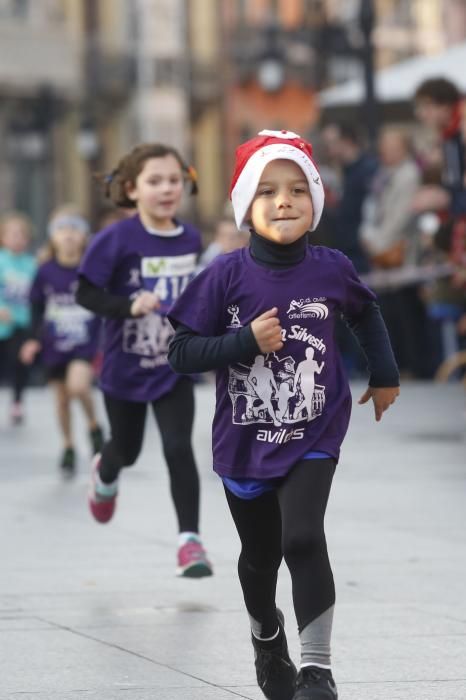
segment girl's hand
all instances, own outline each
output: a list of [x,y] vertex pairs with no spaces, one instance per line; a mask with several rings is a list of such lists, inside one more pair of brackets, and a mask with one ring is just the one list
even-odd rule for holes
[[3,322],[8,323],[11,319],[11,314],[7,307],[0,307],[0,322]]
[[266,353],[278,351],[283,347],[282,335],[282,331],[278,317],[278,307],[274,307],[261,315],[251,322],[251,328],[261,352]]
[[36,355],[40,352],[41,348],[41,343],[36,340],[28,340],[21,346],[19,354],[20,359],[22,363],[26,365],[30,365],[34,362]]
[[144,316],[150,313],[156,309],[160,307],[160,303],[159,299],[156,295],[148,291],[144,291],[136,297],[131,306],[131,315],[136,317],[140,316]]
[[376,388],[372,387],[368,387],[364,394],[360,398],[358,404],[365,404],[371,397],[374,405],[375,417],[377,422],[381,420],[383,413],[393,404],[400,392],[399,387]]

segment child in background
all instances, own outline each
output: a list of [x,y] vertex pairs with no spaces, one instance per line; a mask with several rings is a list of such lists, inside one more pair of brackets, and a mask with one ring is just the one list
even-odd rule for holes
[[147,409],[151,406],[160,430],[165,458],[169,469],[171,492],[178,521],[178,576],[195,577],[211,576],[212,571],[199,535],[199,479],[192,448],[191,437],[194,415],[194,396],[192,379],[174,374],[167,362],[168,344],[173,331],[166,317],[167,310],[193,277],[201,247],[200,231],[175,217],[187,181],[193,195],[197,190],[194,171],[187,167],[176,150],[161,144],[146,144],[137,147],[125,156],[107,179],[107,194],[116,206],[134,209],[135,215],[112,224],[95,236],[85,255],[80,268],[79,302],[105,318],[103,361],[100,380],[111,430],[111,438],[94,462],[89,497],[89,507],[94,518],[101,523],[108,522],[114,514],[121,470],[136,463],[142,447]]
[[23,213],[13,211],[3,216],[0,222],[0,242],[2,246],[0,250],[0,372],[12,384],[13,394],[10,410],[10,417],[13,424],[20,424],[23,419],[23,410],[22,395],[27,382],[28,374],[26,366],[20,361],[19,354],[20,348],[25,338],[25,333],[30,323],[29,289],[37,267],[34,258],[27,250],[31,241],[31,222]]
[[[399,393],[399,378],[388,336],[373,293],[360,281],[350,260],[339,251],[307,244],[307,232],[316,228],[323,210],[324,194],[321,178],[313,162],[311,145],[292,132],[264,131],[237,149],[231,196],[238,228],[251,229],[251,246],[219,257],[197,276],[168,313],[177,331],[170,347],[169,360],[175,371],[188,373],[217,369],[217,403],[213,426],[213,466],[224,482],[226,498],[242,544],[238,572],[250,621],[258,685],[269,700],[337,700],[337,689],[331,673],[330,642],[335,596],[335,588],[326,545],[324,518],[334,472],[350,417],[351,394],[334,338],[335,319],[343,313],[358,337],[368,359],[370,373],[369,386],[358,403],[373,400],[377,422]],[[301,643],[301,668],[298,675],[288,653],[283,615],[275,603],[277,575],[283,555],[291,573],[294,605]]]
[[213,239],[201,256],[198,269],[203,269],[218,255],[231,252],[248,244],[249,238],[249,233],[238,229],[233,218],[227,217],[223,217],[217,222]]
[[87,421],[92,454],[99,452],[103,443],[102,431],[97,421],[92,391],[93,373],[92,364],[98,349],[100,322],[98,318],[77,304],[75,295],[78,282],[78,267],[87,243],[89,231],[88,223],[73,206],[69,205],[60,208],[53,213],[49,222],[49,259],[40,266],[30,292],[33,320],[29,338],[21,349],[22,361],[30,365],[39,353],[47,371],[49,381],[54,390],[58,417],[64,443],[63,452],[60,461],[60,467],[64,475],[69,476],[75,472],[76,458],[71,421],[71,401],[76,398],[82,406]]

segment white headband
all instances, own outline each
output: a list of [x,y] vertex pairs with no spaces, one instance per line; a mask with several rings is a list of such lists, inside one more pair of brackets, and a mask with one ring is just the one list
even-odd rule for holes
[[82,217],[78,215],[61,215],[51,220],[48,226],[48,235],[51,236],[57,229],[66,228],[72,228],[78,230],[85,235],[89,235],[90,229],[88,222]]

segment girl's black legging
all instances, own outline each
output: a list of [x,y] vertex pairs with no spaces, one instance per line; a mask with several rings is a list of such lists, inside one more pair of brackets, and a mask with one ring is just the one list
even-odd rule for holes
[[6,378],[13,391],[13,399],[16,403],[21,401],[23,392],[28,380],[29,372],[29,368],[20,361],[19,354],[22,345],[27,338],[26,332],[22,329],[18,327],[8,339],[0,340],[0,378]]
[[[179,380],[172,391],[151,403],[161,436],[164,454],[169,470],[171,492],[178,520],[180,532],[187,531],[198,532],[199,510],[199,479],[191,443],[191,436],[194,417],[194,395],[192,381],[185,377]],[[105,404],[111,431],[111,439],[104,445],[99,473],[103,483],[111,483],[117,478],[121,469],[133,465],[139,456],[142,446],[147,408],[148,404],[118,399],[105,395]]]
[[238,571],[247,610],[254,619],[261,623],[263,636],[273,635],[277,626],[275,598],[278,569],[283,555],[291,574],[294,606],[299,632],[335,603],[335,587],[327,550],[324,528],[324,517],[336,464],[334,459],[306,459],[298,462],[281,482],[277,489],[252,500],[240,499],[225,488],[227,499],[242,545],[238,566]]

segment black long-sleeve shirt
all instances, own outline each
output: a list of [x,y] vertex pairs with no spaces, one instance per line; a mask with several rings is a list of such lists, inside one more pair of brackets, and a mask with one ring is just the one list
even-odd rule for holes
[[[219,369],[233,363],[253,361],[260,350],[254,336],[250,324],[236,333],[210,337],[199,336],[187,326],[179,324],[170,345],[168,357],[170,365],[176,372],[188,374],[205,371]],[[391,387],[399,385],[399,374],[388,337],[387,330],[378,306],[374,301],[367,304],[358,316],[343,317],[357,338],[367,358],[370,375],[369,384],[373,387]],[[291,244],[285,246],[276,244],[252,232],[251,237],[251,254],[257,263],[271,268],[292,267],[303,260],[308,242],[306,236]]]
[[110,293],[106,290],[93,284],[84,276],[80,274],[78,287],[76,295],[76,299],[79,304],[99,316],[118,319],[130,318],[132,316],[131,311],[131,307],[133,302],[130,298],[114,295]]

